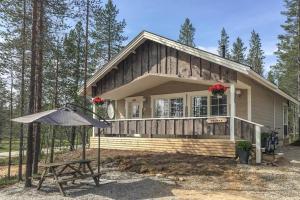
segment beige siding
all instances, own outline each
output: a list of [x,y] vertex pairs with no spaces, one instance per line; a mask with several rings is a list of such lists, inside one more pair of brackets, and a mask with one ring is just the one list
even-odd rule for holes
[[181,82],[172,81],[158,86],[133,95],[131,96],[144,96],[161,94],[165,94],[180,93],[185,92],[200,91],[207,90],[209,86],[202,85],[196,84],[187,83]]
[[265,127],[270,126],[272,129],[273,127],[280,128],[279,133],[280,131],[280,138],[284,137],[283,136],[283,121],[282,116],[283,118],[282,106],[284,102],[288,101],[277,94],[253,80],[241,74],[238,74],[238,79],[244,83],[248,84],[251,88],[251,99],[252,107],[251,105],[252,115],[252,121],[258,123],[262,124],[265,126],[262,131],[270,131]]
[[248,115],[247,112],[248,108],[247,104],[248,106],[247,97],[248,97],[247,90],[241,90],[240,89],[241,93],[240,95],[237,95],[236,100],[236,115],[241,118],[246,119],[248,119]]

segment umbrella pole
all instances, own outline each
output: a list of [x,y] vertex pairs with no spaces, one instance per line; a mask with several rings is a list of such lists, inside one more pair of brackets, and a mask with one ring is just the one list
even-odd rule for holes
[[[100,172],[100,130],[98,127],[98,152],[97,163],[98,175]],[[99,179],[100,181],[100,177],[99,175]]]

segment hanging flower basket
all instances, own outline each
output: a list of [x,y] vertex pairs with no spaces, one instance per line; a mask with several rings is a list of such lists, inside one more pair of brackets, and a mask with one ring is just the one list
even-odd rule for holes
[[92,104],[99,106],[103,105],[105,102],[105,100],[104,99],[99,97],[94,97],[96,98],[92,98]]
[[218,84],[214,84],[214,85],[209,87],[208,90],[210,92],[215,96],[220,97],[222,97],[226,91],[227,89],[227,87],[226,87],[221,84],[217,83]]

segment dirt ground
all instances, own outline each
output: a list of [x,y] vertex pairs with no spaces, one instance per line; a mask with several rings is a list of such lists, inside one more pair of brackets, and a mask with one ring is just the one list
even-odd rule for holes
[[[222,199],[227,200],[231,199],[244,200],[257,199],[255,200],[265,199],[280,200],[278,199],[296,200],[300,200],[300,147],[290,146],[279,151],[284,152],[285,157],[276,158],[274,165],[267,165],[268,162],[273,161],[273,156],[264,156],[265,163],[259,166],[249,165],[239,165],[234,159],[180,154],[172,154],[130,151],[106,150],[101,150],[101,164],[102,170],[108,173],[101,178],[114,182],[103,183],[99,188],[88,187],[83,191],[79,192],[75,189],[70,189],[72,198],[83,199],[201,199],[216,200]],[[0,194],[0,199],[11,197],[18,199],[16,195],[21,193],[26,196],[35,197],[35,199],[44,198],[47,193],[47,199],[61,199],[55,185],[42,192],[36,193],[34,189],[27,191],[21,190],[22,186],[15,185],[4,189]],[[81,154],[80,150],[75,152],[69,152],[56,156],[55,160],[60,161],[76,159],[81,159]],[[97,156],[97,150],[87,149],[86,158],[96,160]],[[94,168],[97,162],[93,162]]]

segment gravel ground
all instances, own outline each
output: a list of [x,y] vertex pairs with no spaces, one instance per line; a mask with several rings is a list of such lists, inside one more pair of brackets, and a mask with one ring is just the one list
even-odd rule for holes
[[[220,158],[212,159],[205,162],[205,158],[197,157],[186,158],[183,154],[184,161],[177,155],[172,157],[173,162],[168,165],[164,162],[165,158],[159,155],[150,155],[132,157],[133,153],[131,152],[129,157],[126,157],[126,153],[122,152],[123,159],[118,155],[118,159],[110,158],[113,162],[119,159],[120,167],[116,167],[115,162],[107,164],[110,168],[103,168],[108,173],[104,175],[99,188],[95,187],[92,181],[79,182],[74,185],[70,184],[64,188],[66,188],[67,197],[62,197],[55,185],[46,182],[40,192],[34,188],[25,190],[22,183],[11,186],[0,190],[0,199],[32,199],[36,200],[41,199],[57,200],[62,199],[119,199],[123,200],[142,199],[159,199],[164,200],[179,199],[234,200],[261,200],[265,199],[280,200],[300,200],[300,165],[295,162],[289,163],[290,160],[300,161],[300,147],[290,147],[282,150],[285,154],[287,159],[279,159],[277,162],[277,167],[267,165],[255,166],[234,164],[225,160],[223,164],[219,165]],[[152,166],[147,167],[147,163],[159,158],[162,165],[156,168]],[[186,166],[187,171],[181,170],[181,174],[174,174],[178,169],[173,169],[177,165],[181,168]],[[190,167],[196,167],[202,170],[192,170],[189,176],[186,172],[193,169]],[[137,171],[149,171],[142,174],[131,171]],[[156,172],[159,168],[163,171],[160,173]],[[129,162],[129,158],[136,162]],[[149,173],[150,168],[154,173]],[[131,165],[139,165],[135,168]],[[143,167],[139,166],[143,162]],[[189,164],[186,160],[190,160]]]

